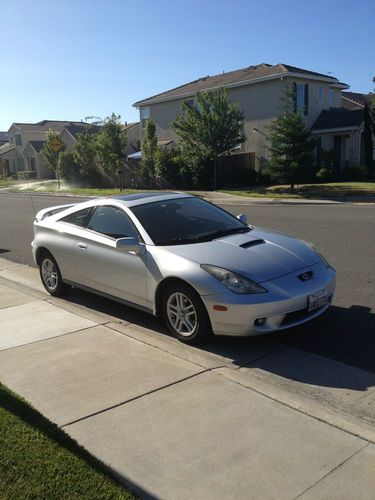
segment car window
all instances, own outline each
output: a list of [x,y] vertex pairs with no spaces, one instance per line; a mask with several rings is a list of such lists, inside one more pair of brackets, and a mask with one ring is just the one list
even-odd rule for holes
[[97,232],[116,239],[126,237],[133,237],[138,239],[139,235],[135,227],[132,222],[122,209],[111,206],[101,206],[96,208],[91,217],[87,226],[87,229]]
[[196,243],[208,239],[213,238],[225,233],[229,233],[249,231],[248,227],[233,216],[225,211],[214,205],[198,198],[192,197],[143,204],[131,208],[131,209],[156,245],[168,245],[175,244]]
[[81,227],[85,227],[89,216],[92,210],[92,207],[90,207],[85,209],[77,211],[59,220],[62,222],[66,222]]

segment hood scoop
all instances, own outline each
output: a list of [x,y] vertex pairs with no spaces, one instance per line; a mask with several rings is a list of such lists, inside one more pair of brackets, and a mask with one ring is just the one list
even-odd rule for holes
[[256,246],[261,244],[265,244],[266,243],[265,240],[261,239],[256,239],[244,243],[239,246],[243,248],[248,248]]

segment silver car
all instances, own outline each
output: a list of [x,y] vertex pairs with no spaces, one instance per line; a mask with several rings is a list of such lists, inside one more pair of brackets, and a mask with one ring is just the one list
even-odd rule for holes
[[335,289],[335,271],[312,245],[282,234],[258,229],[248,225],[245,216],[235,217],[218,207],[197,197],[182,193],[150,192],[96,199],[81,203],[50,208],[39,212],[34,223],[33,255],[45,288],[51,295],[62,296],[73,286],[108,297],[164,318],[172,335],[187,343],[197,343],[213,333],[217,335],[246,336],[263,334],[301,324],[322,314],[332,302]]

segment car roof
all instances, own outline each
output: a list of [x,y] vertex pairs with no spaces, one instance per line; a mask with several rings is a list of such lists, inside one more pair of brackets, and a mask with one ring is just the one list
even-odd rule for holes
[[157,192],[146,192],[136,193],[124,195],[119,195],[108,198],[108,200],[115,199],[119,201],[128,207],[131,207],[159,201],[163,201],[175,199],[180,198],[191,197],[193,196],[186,193],[180,192],[164,192],[161,191]]

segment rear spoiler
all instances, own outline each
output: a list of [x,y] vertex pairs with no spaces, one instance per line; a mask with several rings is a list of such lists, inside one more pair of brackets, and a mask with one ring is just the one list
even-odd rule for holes
[[36,215],[35,218],[36,221],[40,221],[57,213],[64,210],[74,206],[77,204],[75,203],[71,204],[67,204],[56,206],[55,206],[40,210]]

